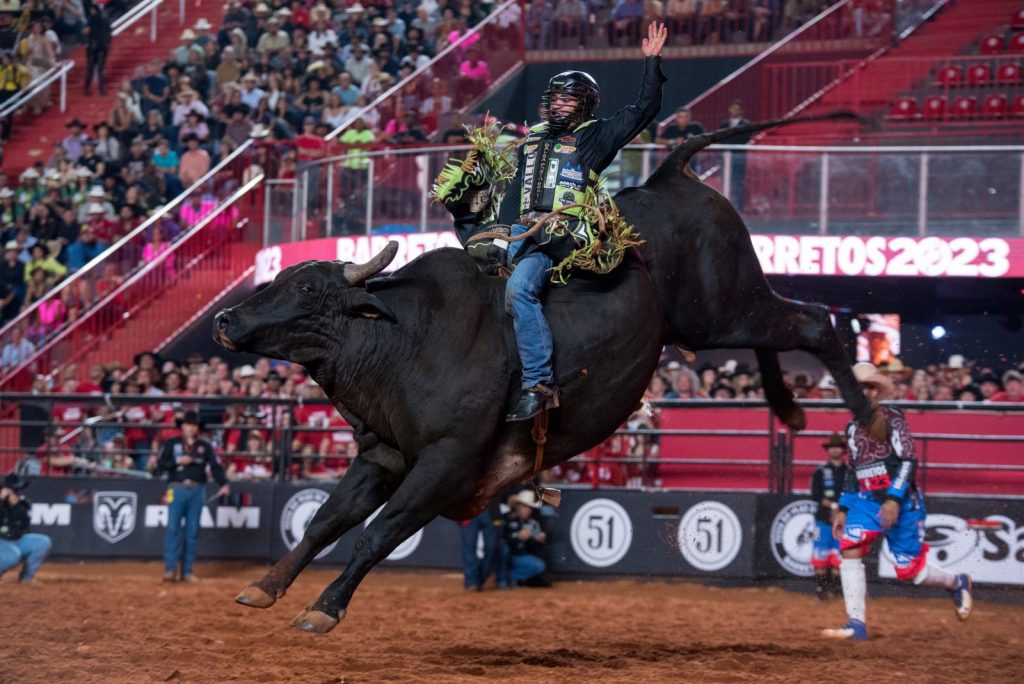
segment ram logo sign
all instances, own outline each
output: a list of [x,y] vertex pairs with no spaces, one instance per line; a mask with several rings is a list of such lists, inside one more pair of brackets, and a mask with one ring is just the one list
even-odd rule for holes
[[93,526],[96,533],[103,539],[112,544],[119,542],[129,536],[135,528],[137,505],[137,496],[136,492],[114,491],[98,491],[93,493]]

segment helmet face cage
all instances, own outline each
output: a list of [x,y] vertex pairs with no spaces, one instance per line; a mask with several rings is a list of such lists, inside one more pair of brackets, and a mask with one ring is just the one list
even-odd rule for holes
[[[598,106],[600,94],[597,83],[588,73],[576,71],[562,72],[551,79],[541,99],[541,106],[544,111],[546,120],[554,127],[563,129],[583,122],[589,119]],[[553,116],[550,107],[552,96],[557,93],[567,94],[577,98],[578,104],[574,111],[568,116]]]

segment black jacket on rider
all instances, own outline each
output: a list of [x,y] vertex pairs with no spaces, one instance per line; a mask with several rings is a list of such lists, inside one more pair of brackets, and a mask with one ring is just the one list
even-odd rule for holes
[[[499,223],[507,225],[517,224],[522,213],[522,190],[526,165],[527,149],[535,137],[540,145],[558,143],[560,138],[575,138],[575,155],[582,167],[598,175],[612,162],[619,151],[652,123],[662,106],[662,85],[666,79],[661,70],[661,57],[649,57],[644,60],[644,67],[639,94],[635,103],[623,108],[610,117],[582,122],[571,131],[538,131],[538,126],[531,129],[532,135],[518,148],[518,165],[516,175],[508,187],[499,212]],[[550,256],[557,264],[578,246],[570,231],[555,235],[547,229],[525,240],[517,255],[521,258],[537,250]],[[551,211],[552,207],[528,207],[543,212]]]

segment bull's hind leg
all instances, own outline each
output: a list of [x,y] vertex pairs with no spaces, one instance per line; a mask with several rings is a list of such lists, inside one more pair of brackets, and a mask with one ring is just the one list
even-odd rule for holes
[[378,563],[383,560],[399,545],[455,503],[471,497],[477,485],[473,464],[457,447],[455,440],[446,438],[421,451],[414,466],[388,503],[357,540],[351,560],[339,578],[326,588],[317,600],[293,619],[292,626],[310,632],[325,633],[334,628],[343,617],[354,592],[367,573]]
[[298,545],[271,568],[264,577],[247,587],[235,599],[238,603],[252,607],[268,608],[281,598],[300,572],[321,551],[364,520],[390,497],[397,487],[404,473],[404,465],[400,453],[383,445],[378,445],[357,457],[332,494],[316,513]]

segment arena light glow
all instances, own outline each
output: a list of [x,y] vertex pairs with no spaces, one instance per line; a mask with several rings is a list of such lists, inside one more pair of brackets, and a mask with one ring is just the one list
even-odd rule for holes
[[937,325],[932,328],[931,333],[932,339],[937,340],[942,339],[946,334],[946,330],[942,325]]

